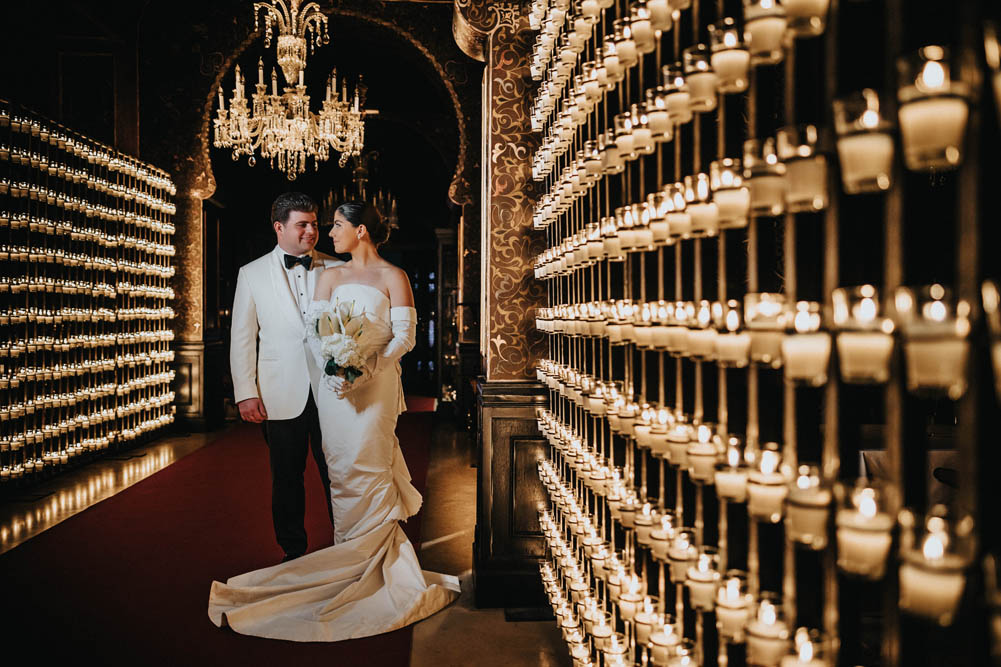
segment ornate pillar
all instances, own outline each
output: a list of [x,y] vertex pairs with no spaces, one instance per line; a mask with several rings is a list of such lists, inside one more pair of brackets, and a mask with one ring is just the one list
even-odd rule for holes
[[535,362],[544,353],[544,341],[534,328],[534,309],[544,303],[544,291],[533,279],[532,258],[541,251],[544,239],[532,229],[533,195],[529,156],[538,144],[529,119],[531,81],[529,70],[533,37],[518,5],[457,0],[453,28],[459,43],[469,54],[480,49],[487,65],[484,76],[482,117],[483,123],[480,240],[480,315],[479,340],[484,369],[477,390],[479,467],[476,537],[474,548],[474,576],[478,606],[524,607],[544,603],[536,565],[544,550],[535,510],[543,495],[535,473],[537,458],[544,454],[546,444],[535,424],[535,409],[546,401],[544,387],[534,381]]

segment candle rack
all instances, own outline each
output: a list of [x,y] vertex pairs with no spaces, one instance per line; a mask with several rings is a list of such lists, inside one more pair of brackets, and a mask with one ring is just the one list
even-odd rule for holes
[[0,493],[12,492],[107,451],[119,451],[144,441],[174,421],[172,301],[174,187],[167,173],[115,150],[11,102],[0,100]]
[[[583,635],[568,642],[575,665],[744,665],[809,666],[986,664],[991,650],[983,609],[996,610],[996,586],[986,601],[976,572],[985,552],[999,550],[997,527],[981,520],[986,493],[980,460],[991,460],[999,420],[993,367],[1001,369],[1001,324],[996,267],[980,262],[976,248],[997,239],[986,213],[999,207],[998,194],[978,188],[989,162],[980,155],[979,142],[998,139],[998,114],[981,112],[983,82],[1001,80],[995,28],[978,33],[989,12],[965,1],[930,18],[896,0],[878,4],[788,0],[534,0],[531,11],[539,31],[533,64],[532,124],[543,140],[530,161],[539,192],[532,225],[545,233],[548,247],[536,260],[535,276],[547,286],[548,302],[535,315],[550,344],[537,376],[549,389],[549,403],[537,416],[551,449],[538,470],[550,497],[540,518],[547,548],[541,569],[552,604],[582,618]],[[947,511],[931,510],[930,422],[955,426],[958,488]],[[922,551],[914,516],[928,517],[924,531],[947,541],[941,553]],[[867,21],[884,45],[859,41],[853,29]],[[948,579],[950,596],[926,594],[927,581]]]

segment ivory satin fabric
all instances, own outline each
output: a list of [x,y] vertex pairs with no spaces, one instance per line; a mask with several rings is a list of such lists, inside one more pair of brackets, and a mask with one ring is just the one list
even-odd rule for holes
[[[419,511],[423,498],[413,486],[395,434],[402,390],[398,364],[394,367],[378,371],[368,384],[340,399],[327,389],[314,386],[331,486],[330,495],[335,525],[335,545],[291,561],[230,578],[225,584],[213,582],[209,602],[209,617],[217,626],[228,625],[241,634],[294,641],[337,641],[389,632],[422,619],[449,605],[460,593],[456,577],[421,571],[415,551],[398,523]],[[352,299],[372,317],[384,321],[389,332],[390,301],[379,289],[361,284],[338,285],[333,297]]]

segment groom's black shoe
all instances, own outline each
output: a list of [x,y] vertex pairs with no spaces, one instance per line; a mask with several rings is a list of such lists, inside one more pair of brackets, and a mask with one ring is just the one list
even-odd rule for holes
[[294,560],[305,554],[286,554],[282,560],[281,562],[284,563]]

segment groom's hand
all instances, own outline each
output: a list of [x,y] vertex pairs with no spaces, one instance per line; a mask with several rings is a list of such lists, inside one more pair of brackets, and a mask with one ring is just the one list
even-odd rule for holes
[[249,398],[238,403],[238,406],[242,420],[253,423],[261,423],[267,419],[267,414],[263,402],[258,398]]

